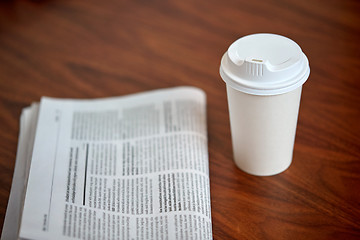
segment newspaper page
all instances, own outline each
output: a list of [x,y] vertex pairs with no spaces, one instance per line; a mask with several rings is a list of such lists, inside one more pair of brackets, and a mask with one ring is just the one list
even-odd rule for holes
[[212,239],[206,120],[206,96],[200,89],[189,87],[180,87],[114,98],[91,100],[70,100],[45,98],[41,100],[32,158],[19,235],[19,239],[183,239]]
[[27,183],[30,164],[31,160],[32,150],[34,142],[35,133],[38,114],[38,104],[33,104],[29,107],[23,109],[20,119],[20,127],[17,153],[16,158],[16,162],[13,177],[12,185],[7,208],[2,232],[1,236],[1,240],[11,240],[18,239],[20,221],[21,219],[25,194],[25,190]]

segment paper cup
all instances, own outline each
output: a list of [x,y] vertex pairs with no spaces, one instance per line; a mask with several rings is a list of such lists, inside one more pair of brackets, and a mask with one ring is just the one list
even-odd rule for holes
[[310,70],[307,58],[295,42],[285,37],[273,34],[254,34],[239,39],[232,44],[222,58],[220,69],[220,75],[227,85],[227,89],[234,159],[237,166],[244,171],[253,175],[266,176],[277,174],[285,170],[290,166],[292,159],[298,113],[300,101],[302,86],[309,76]]

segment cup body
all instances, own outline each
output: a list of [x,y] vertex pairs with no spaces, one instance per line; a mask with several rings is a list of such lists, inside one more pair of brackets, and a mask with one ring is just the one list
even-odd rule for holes
[[274,175],[284,171],[290,166],[292,160],[297,121],[302,88],[301,86],[289,92],[275,95],[252,95],[235,89],[227,83],[227,91],[230,119],[234,159],[237,166],[244,171],[250,174],[261,176],[265,176]]

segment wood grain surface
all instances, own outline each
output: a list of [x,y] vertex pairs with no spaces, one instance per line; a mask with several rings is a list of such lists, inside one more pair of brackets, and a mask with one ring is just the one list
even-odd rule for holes
[[[4,219],[14,168],[21,110],[44,95],[53,97],[76,98],[92,98],[122,95],[149,90],[184,85],[192,85],[203,89],[207,94],[208,127],[213,231],[214,239],[360,239],[360,46],[360,2],[352,0],[342,1],[287,0],[257,1],[236,0],[178,1],[143,0],[73,1],[52,0],[42,1],[9,0],[0,3],[0,227]],[[309,58],[311,70],[310,77],[303,90],[292,166],[282,174],[270,177],[255,177],[242,172],[233,163],[225,85],[218,72],[221,57],[231,43],[241,36],[259,32],[277,33],[289,37],[297,42]]]

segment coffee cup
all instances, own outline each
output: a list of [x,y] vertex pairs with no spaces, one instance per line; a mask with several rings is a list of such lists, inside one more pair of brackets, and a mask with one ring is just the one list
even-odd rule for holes
[[220,72],[222,79],[226,82],[234,159],[237,166],[247,173],[260,176],[268,176],[280,173],[287,169],[292,161],[294,144],[302,86],[308,78],[310,71],[308,60],[297,43],[281,35],[262,33],[264,34],[254,34],[243,37],[234,42],[223,56],[221,61]]

